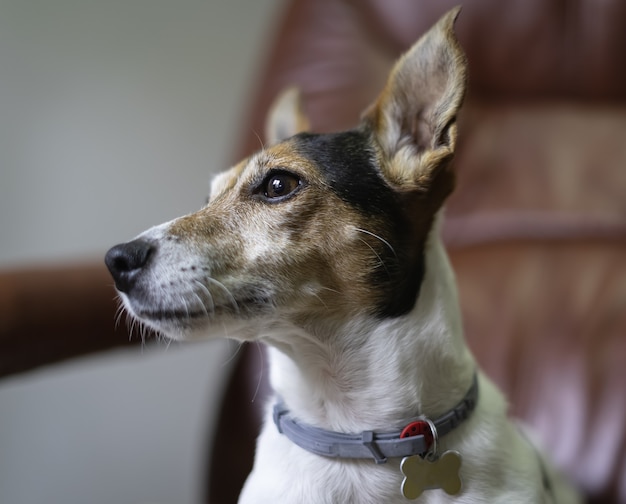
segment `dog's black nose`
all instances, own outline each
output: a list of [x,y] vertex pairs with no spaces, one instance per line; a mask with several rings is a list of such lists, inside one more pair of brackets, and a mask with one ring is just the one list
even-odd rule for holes
[[132,241],[114,246],[106,254],[105,259],[105,263],[114,279],[116,288],[122,292],[128,293],[132,287],[138,275],[142,269],[148,262],[155,249],[154,245],[144,240],[138,239]]

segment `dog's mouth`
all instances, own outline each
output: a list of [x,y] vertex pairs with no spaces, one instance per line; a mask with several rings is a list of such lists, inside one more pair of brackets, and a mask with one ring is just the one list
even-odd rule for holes
[[239,298],[234,296],[221,304],[216,304],[207,301],[194,294],[191,301],[184,296],[178,296],[178,303],[174,304],[156,303],[152,300],[140,299],[126,295],[122,296],[124,304],[132,316],[159,332],[177,339],[179,334],[202,329],[207,329],[212,325],[230,320],[248,320],[270,312],[273,304],[270,298],[265,296],[243,297]]
[[205,307],[199,308],[194,307],[154,309],[147,308],[147,309],[134,310],[136,316],[144,320],[170,322],[177,322],[184,323],[187,321],[192,322],[198,320],[211,320],[225,315],[246,317],[266,310],[270,300],[262,300],[250,298],[235,302],[231,305],[216,306],[212,306],[210,310]]
[[[246,303],[242,301],[236,306],[216,306],[211,312],[195,307],[174,307],[152,308],[147,307],[139,308],[130,300],[122,295],[123,304],[129,318],[138,322],[143,334],[143,328],[148,328],[157,334],[176,341],[206,339],[217,329],[220,335],[222,330],[227,331],[229,337],[246,339],[243,329],[256,326],[250,323],[251,319],[261,317],[269,312],[267,307]],[[135,327],[134,322],[129,327]]]
[[180,309],[152,310],[147,309],[139,311],[136,314],[138,318],[151,321],[160,322],[172,322],[176,321],[183,322],[187,320],[191,321],[196,319],[207,318],[208,314],[202,311],[192,311]]

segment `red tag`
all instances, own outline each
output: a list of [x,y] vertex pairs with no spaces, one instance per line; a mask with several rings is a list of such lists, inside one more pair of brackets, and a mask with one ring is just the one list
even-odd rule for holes
[[409,423],[403,430],[400,435],[400,438],[406,438],[415,436],[420,435],[424,435],[427,446],[429,450],[433,442],[433,436],[430,425],[425,421],[418,421],[420,420]]

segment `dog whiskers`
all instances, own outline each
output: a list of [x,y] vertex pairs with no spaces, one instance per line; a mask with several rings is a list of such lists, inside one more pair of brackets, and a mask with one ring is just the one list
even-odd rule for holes
[[387,268],[384,262],[380,256],[371,245],[364,240],[360,238],[358,238],[361,242],[365,244],[376,256],[378,260],[380,265],[384,268],[388,276],[390,276]]
[[127,329],[129,333],[129,339],[132,339],[132,336],[134,332],[137,321],[137,319],[136,318],[131,316],[127,316],[126,323],[127,321]]
[[317,293],[311,293],[315,298],[319,300],[322,305],[326,308],[328,308],[328,306],[323,300]]
[[394,249],[390,243],[378,235],[374,233],[361,228],[355,227],[354,230],[371,236],[377,239],[387,246],[391,251],[394,255],[396,257],[398,256],[397,255]]
[[243,343],[241,342],[237,342],[231,339],[228,339],[229,345],[230,347],[234,342],[235,344],[235,349],[229,357],[222,363],[222,367],[225,367],[233,361],[238,355],[243,345]]
[[114,329],[117,330],[119,327],[121,320],[121,318],[125,311],[125,307],[122,300],[120,296],[116,296],[117,306],[116,310],[115,315]]
[[179,294],[178,297],[180,301],[179,305],[184,309],[186,316],[187,321],[190,317],[190,313],[188,304],[187,300],[184,296]]
[[260,359],[260,370],[258,379],[255,391],[251,400],[251,403],[254,403],[258,395],[263,380],[264,368],[264,353],[262,349],[261,345],[258,341],[254,341],[256,347],[259,353]]
[[139,336],[141,340],[141,346],[142,354],[145,346],[146,336],[146,328],[143,322],[136,318],[131,313],[127,311],[126,324],[127,322],[127,329],[129,336],[129,341],[132,340],[133,335],[137,329]]
[[205,305],[202,299],[197,293],[193,292],[192,291],[192,295],[197,299],[202,310],[204,314],[208,319],[209,315],[209,314]]
[[339,292],[338,290],[323,286],[324,285],[322,285],[317,286],[321,289],[330,291],[331,292],[338,294],[341,294],[340,290]]
[[211,277],[207,276],[208,277],[205,277],[208,281],[216,285],[222,289],[226,294],[228,298],[236,313],[239,313],[239,306],[235,298],[225,285]]
[[201,301],[206,313],[208,310],[207,317],[209,313],[213,314],[215,310],[215,305],[213,299],[213,297],[210,292],[208,288],[201,282],[197,280],[194,280],[195,284],[204,292],[206,296],[206,301],[211,305],[207,308],[205,302]]
[[142,322],[139,322],[139,327],[142,344],[142,351],[146,343],[146,335],[147,329],[146,325]]
[[167,352],[169,349],[172,342],[172,339],[170,338],[164,338],[167,340],[166,345],[165,351]]
[[265,146],[263,141],[260,135],[253,129],[252,132],[254,134],[258,141],[260,145],[260,150],[263,151],[265,150]]

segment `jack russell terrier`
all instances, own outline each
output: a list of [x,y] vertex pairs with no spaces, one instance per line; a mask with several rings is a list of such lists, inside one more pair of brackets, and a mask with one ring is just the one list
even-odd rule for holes
[[254,466],[240,496],[239,503],[327,503],[390,504],[416,500],[421,503],[577,503],[579,498],[551,469],[507,415],[507,403],[492,382],[482,374],[464,341],[455,281],[440,235],[442,208],[456,181],[452,163],[457,136],[457,118],[466,87],[466,60],[452,30],[459,8],[446,13],[395,65],[384,89],[354,130],[330,134],[311,134],[295,89],[282,94],[269,116],[267,137],[271,145],[214,178],[208,204],[199,211],[152,228],[131,241],[111,248],[105,258],[127,312],[142,324],[175,340],[205,338],[217,330],[241,341],[261,341],[269,345],[271,385],[276,394],[259,437]]

